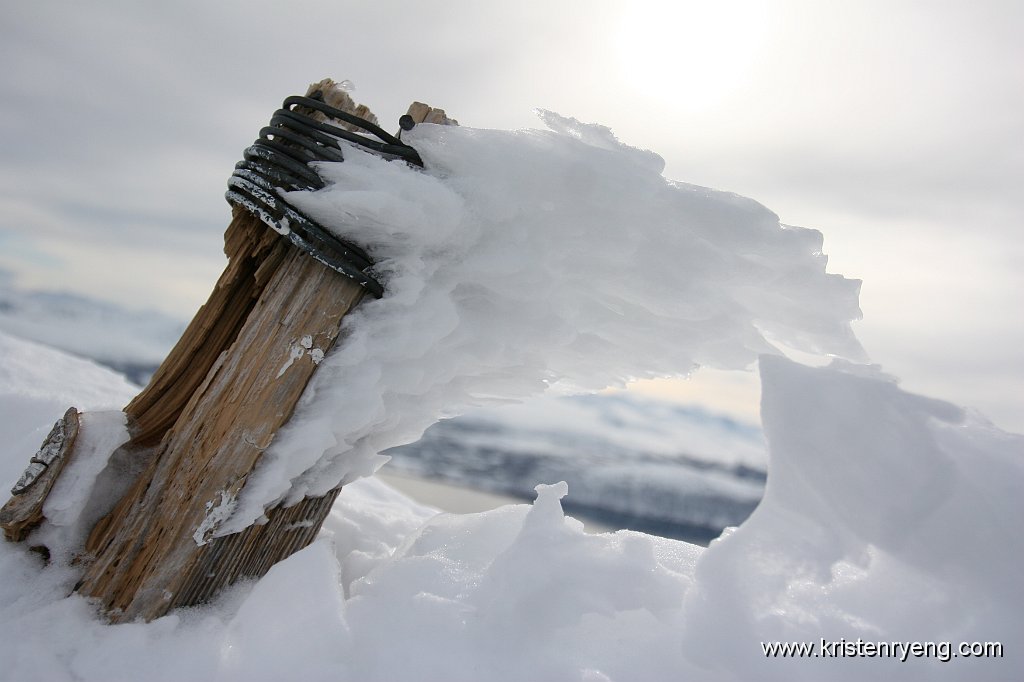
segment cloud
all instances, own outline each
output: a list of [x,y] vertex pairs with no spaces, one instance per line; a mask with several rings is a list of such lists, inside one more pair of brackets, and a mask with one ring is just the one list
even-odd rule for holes
[[[491,128],[537,125],[530,112],[537,106],[610,126],[621,140],[662,154],[670,177],[747,194],[777,212],[784,222],[822,229],[834,271],[865,279],[865,339],[869,352],[897,364],[886,369],[931,377],[948,398],[971,379],[959,367],[971,366],[974,377],[1024,379],[1019,356],[1007,349],[1024,346],[1024,333],[1008,308],[1022,283],[1017,264],[1024,253],[1024,210],[1017,185],[1024,171],[1024,47],[1019,37],[1024,5],[1009,1],[897,3],[736,2],[735,11],[765,10],[765,29],[741,79],[705,92],[685,73],[707,68],[715,53],[694,54],[665,45],[645,62],[657,79],[635,79],[617,64],[614,47],[622,27],[684,20],[699,23],[701,14],[681,0],[667,13],[659,3],[450,3],[226,2],[130,3],[15,3],[0,26],[0,237],[0,263],[23,282],[83,290],[135,306],[143,302],[187,316],[202,302],[222,264],[221,236],[230,212],[221,195],[233,165],[284,97],[325,76],[351,79],[388,128],[413,98],[444,107],[465,123]],[[1023,399],[1000,395],[998,400],[1022,413]],[[928,312],[926,301],[945,300],[948,313]]]

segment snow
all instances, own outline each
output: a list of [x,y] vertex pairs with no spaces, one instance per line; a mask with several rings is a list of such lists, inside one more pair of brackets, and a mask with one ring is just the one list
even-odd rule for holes
[[351,147],[344,162],[318,165],[329,186],[318,192],[288,192],[287,199],[321,223],[369,249],[387,286],[384,299],[362,303],[343,323],[343,342],[325,357],[289,425],[280,431],[241,493],[235,515],[217,533],[237,532],[262,516],[265,507],[282,499],[291,502],[372,473],[385,461],[380,451],[415,440],[439,418],[453,416],[471,407],[521,399],[547,391],[578,392],[621,386],[632,379],[687,375],[699,366],[744,369],[778,346],[857,359],[864,355],[849,326],[859,315],[857,281],[826,273],[821,232],[781,225],[777,216],[751,199],[664,179],[658,155],[619,143],[608,129],[541,111],[549,130],[502,131],[422,124],[406,134],[426,162],[426,173]]
[[[80,573],[70,556],[88,526],[73,517],[91,517],[109,501],[124,462],[101,455],[124,437],[124,423],[109,412],[129,400],[135,388],[109,370],[0,333],[0,475],[12,484],[49,429],[70,403],[97,416],[84,422],[90,445],[70,485],[53,502],[54,517],[25,544],[0,544],[0,656],[5,678],[20,680],[495,680],[704,680],[1021,679],[1024,618],[1021,613],[1024,436],[1003,432],[975,413],[903,390],[877,367],[851,362],[862,354],[847,324],[857,316],[857,283],[825,273],[819,233],[782,227],[770,212],[749,200],[661,180],[657,156],[621,146],[607,130],[546,114],[552,133],[416,128],[413,137],[434,175],[351,153],[344,166],[323,168],[340,186],[295,200],[322,219],[344,217],[353,236],[369,243],[387,276],[389,295],[352,315],[340,350],[326,357],[289,433],[281,439],[246,514],[261,510],[264,501],[372,472],[380,448],[414,438],[449,405],[463,407],[555,389],[604,387],[634,377],[687,372],[698,364],[729,368],[758,362],[769,469],[764,499],[748,520],[705,547],[629,531],[588,535],[561,507],[574,493],[563,481],[537,481],[537,501],[476,514],[440,514],[412,502],[373,477],[346,484],[317,541],[275,566],[263,579],[236,585],[211,603],[148,622],[108,626],[73,589]],[[1000,642],[1002,657],[767,658],[765,642],[821,642],[920,643]],[[773,353],[772,343],[848,357],[823,367],[807,367]],[[28,547],[38,538],[60,540],[49,566]]]
[[211,537],[215,529],[225,520],[231,517],[235,504],[235,499],[225,491],[219,491],[220,498],[217,502],[210,500],[206,505],[206,515],[193,534],[193,538],[197,546],[205,545]]
[[[856,680],[872,677],[911,679],[1010,679],[1023,669],[1018,650],[1024,627],[1018,604],[1024,541],[1017,527],[1024,511],[1024,437],[1006,433],[948,403],[906,393],[874,367],[841,363],[817,369],[768,355],[759,359],[764,389],[763,418],[771,455],[766,497],[750,519],[706,548],[629,531],[589,535],[560,509],[566,484],[539,485],[537,502],[466,515],[440,514],[412,502],[372,477],[347,485],[314,544],[275,566],[262,580],[236,585],[212,604],[183,610],[148,624],[105,625],[82,597],[69,595],[79,573],[62,559],[46,567],[25,545],[0,542],[0,654],[6,679],[31,680],[358,680],[733,680],[737,679]],[[781,659],[764,657],[760,642],[822,640],[857,642],[1002,642],[1006,657],[986,659],[860,658]],[[119,390],[123,380],[91,365],[0,335],[1,348],[33,366],[20,368],[39,385],[60,383],[65,391]],[[2,441],[20,442],[60,412],[41,407],[27,420],[0,415]],[[32,391],[32,386],[0,383],[0,399],[8,401]],[[26,454],[6,449],[3,470],[16,469]],[[110,439],[123,431],[118,421],[104,417]],[[31,352],[53,362],[36,363]]]
[[87,412],[81,415],[79,435],[74,448],[74,455],[60,475],[45,502],[43,512],[49,523],[43,531],[37,534],[37,540],[48,547],[52,553],[69,559],[81,549],[82,540],[95,523],[111,509],[124,492],[139,467],[119,464],[119,459],[111,460],[111,454],[129,439],[124,413],[119,410]]
[[11,453],[25,453],[23,458],[11,456],[0,459],[0,479],[15,481],[56,421],[72,405],[83,411],[119,410],[133,398],[139,390],[122,376],[89,361],[75,358],[37,343],[23,340],[0,331],[0,412],[5,420],[17,428],[1,441]]

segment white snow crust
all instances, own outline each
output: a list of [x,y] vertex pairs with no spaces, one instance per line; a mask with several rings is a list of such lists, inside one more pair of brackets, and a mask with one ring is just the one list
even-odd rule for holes
[[[0,543],[0,650],[3,678],[28,682],[162,680],[458,681],[585,680],[647,681],[714,680],[1012,679],[1019,677],[1024,624],[1018,604],[1024,543],[1021,534],[1024,437],[1006,433],[949,404],[906,393],[874,367],[841,363],[812,369],[778,357],[762,357],[763,419],[769,446],[770,472],[765,499],[747,522],[705,548],[629,531],[591,535],[560,510],[566,484],[539,485],[537,502],[468,515],[438,514],[412,502],[372,477],[347,485],[316,543],[278,564],[260,581],[235,586],[213,604],[179,611],[148,624],[105,625],[84,598],[70,594],[79,571],[58,557],[47,567],[23,544]],[[913,658],[765,658],[760,642],[821,640],[1001,642],[1006,646],[1003,658]],[[31,355],[56,359],[44,349],[0,336],[0,349],[30,365],[37,386],[60,383],[65,391],[119,390],[121,379],[80,361],[38,363]],[[25,419],[0,412],[0,443],[20,443],[61,414],[63,408],[39,407]],[[4,448],[3,466],[11,483],[28,452]],[[34,387],[2,383],[0,401],[17,401]],[[107,419],[108,437],[121,433],[122,425]]]
[[815,353],[831,353],[856,360],[864,355],[848,324],[859,317],[859,282],[826,272],[820,231],[782,226],[775,214],[748,198],[664,179],[659,156],[619,143],[608,129],[541,111],[549,130],[502,131],[430,125],[418,126],[407,136],[426,162],[425,173],[356,149],[346,149],[346,161],[318,167],[330,186],[318,192],[288,192],[287,199],[323,224],[370,250],[387,285],[384,300],[365,302],[344,321],[341,343],[325,358],[288,426],[278,434],[240,496],[235,514],[217,533],[237,532],[262,516],[265,507],[282,499],[293,502],[373,472],[385,461],[380,451],[415,440],[435,421],[477,405],[522,399],[546,391],[593,391],[640,378],[686,375],[699,366],[733,369],[750,367],[760,353],[775,352],[775,343]]

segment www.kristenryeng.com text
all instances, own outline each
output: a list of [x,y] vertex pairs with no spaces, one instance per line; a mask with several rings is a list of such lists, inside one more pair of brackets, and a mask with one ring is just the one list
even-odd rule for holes
[[999,642],[963,642],[956,644],[949,642],[887,641],[867,641],[861,638],[854,640],[828,640],[823,638],[817,641],[787,642],[760,642],[766,658],[894,658],[904,662],[914,658],[930,658],[945,662],[958,658],[1003,658],[1003,645]]

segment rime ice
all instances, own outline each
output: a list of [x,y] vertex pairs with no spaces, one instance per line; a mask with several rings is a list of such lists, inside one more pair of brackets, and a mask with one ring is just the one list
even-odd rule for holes
[[417,439],[432,422],[476,405],[526,398],[552,388],[560,392],[597,390],[637,378],[686,375],[699,366],[741,369],[778,345],[857,359],[863,354],[848,324],[859,317],[859,282],[826,272],[820,232],[780,225],[778,217],[756,202],[732,194],[665,180],[658,155],[621,144],[608,129],[541,111],[549,130],[503,131],[424,125],[407,134],[427,165],[426,173],[355,149],[346,149],[346,161],[318,166],[330,186],[319,192],[289,192],[288,199],[319,222],[369,249],[387,283],[385,299],[365,302],[345,319],[344,341],[323,360],[290,424],[280,432],[241,495],[236,516],[217,533],[236,532],[258,518],[267,504],[318,494],[372,472],[383,462],[378,451]]

